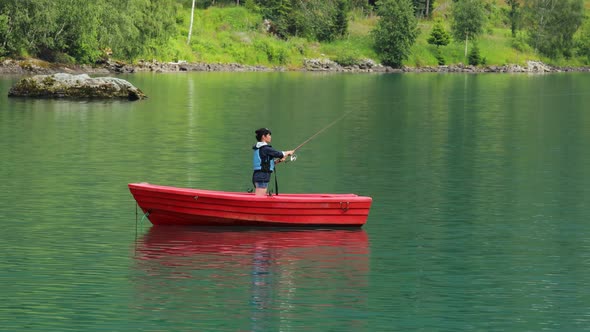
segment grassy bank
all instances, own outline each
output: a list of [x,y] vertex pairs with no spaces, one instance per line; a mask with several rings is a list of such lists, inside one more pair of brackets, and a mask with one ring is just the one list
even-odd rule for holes
[[[221,63],[237,63],[250,65],[283,66],[292,69],[300,68],[304,58],[328,58],[342,64],[356,59],[369,58],[380,62],[379,56],[375,53],[370,32],[377,22],[377,17],[372,14],[358,10],[352,12],[349,18],[348,34],[345,38],[327,43],[319,43],[295,37],[288,40],[281,40],[265,31],[262,16],[243,7],[209,8],[195,11],[192,36],[189,45],[187,41],[190,18],[190,8],[184,6],[177,20],[179,33],[166,50],[157,50],[146,56],[165,61],[173,61],[184,60],[190,62]],[[587,66],[587,59],[581,58],[555,60],[543,57],[536,53],[524,41],[524,32],[520,32],[516,39],[512,38],[509,27],[498,26],[499,22],[490,21],[485,31],[476,42],[487,65],[524,64],[529,60],[538,60],[548,64],[559,66]],[[433,20],[421,20],[419,23],[420,33],[409,58],[404,64],[411,67],[437,66],[438,62],[435,56],[435,46],[427,44],[427,40],[432,29]],[[447,64],[467,63],[464,53],[464,42],[452,42],[440,49]],[[446,30],[450,31],[446,1],[442,1],[433,13],[434,18],[442,18],[446,25]],[[469,46],[474,46],[472,41]]]

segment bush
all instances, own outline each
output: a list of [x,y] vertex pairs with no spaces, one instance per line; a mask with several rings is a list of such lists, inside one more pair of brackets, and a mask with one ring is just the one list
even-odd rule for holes
[[512,47],[518,51],[524,53],[529,52],[533,49],[529,46],[525,35],[521,33],[522,34],[517,34],[517,36],[516,37],[512,39]]
[[305,40],[301,38],[291,38],[288,43],[291,49],[293,49],[297,54],[301,55],[305,55],[307,51],[307,46]]
[[281,38],[286,39],[291,36],[308,38],[309,40],[324,41],[333,41],[347,33],[348,23],[348,0],[317,0],[295,1],[269,0],[266,5],[261,7],[260,11],[264,19],[270,20],[270,31]]
[[288,59],[288,50],[281,45],[275,44],[268,40],[257,40],[254,44],[255,49],[262,52],[266,55],[266,57],[269,63],[286,64]]
[[439,48],[436,48],[435,55],[435,57],[437,60],[438,65],[441,66],[446,64],[446,61]]
[[480,55],[480,51],[478,46],[476,45],[474,45],[468,55],[468,61],[469,65],[477,66],[478,65],[482,63],[482,59]]
[[350,51],[346,51],[341,53],[337,55],[332,59],[331,60],[337,63],[342,66],[352,66],[359,65],[362,58],[362,56],[356,51],[352,50]]
[[60,52],[56,52],[54,55],[54,59],[53,62],[64,64],[72,64],[76,63],[76,60],[68,54]]
[[436,45],[437,47],[441,46],[445,46],[449,44],[450,42],[450,35],[445,29],[443,25],[441,20],[437,20],[434,24],[430,35],[428,39],[427,40],[428,43],[432,45]]

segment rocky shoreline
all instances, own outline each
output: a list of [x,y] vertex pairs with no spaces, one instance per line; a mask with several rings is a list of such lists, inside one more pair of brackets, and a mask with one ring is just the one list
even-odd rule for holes
[[444,66],[407,67],[399,69],[380,65],[369,59],[363,60],[352,66],[342,66],[337,63],[327,59],[305,59],[302,68],[293,70],[282,67],[253,66],[240,64],[216,64],[177,62],[140,61],[136,64],[131,64],[109,60],[92,66],[88,65],[67,65],[50,63],[35,59],[21,60],[6,59],[0,62],[0,74],[31,75],[62,73],[113,74],[148,72],[156,72],[160,73],[201,71],[202,72],[255,72],[296,71],[319,72],[368,73],[543,73],[566,72],[590,72],[590,67],[553,67],[538,61],[528,61],[526,66],[515,65],[489,66],[479,67],[461,64]]

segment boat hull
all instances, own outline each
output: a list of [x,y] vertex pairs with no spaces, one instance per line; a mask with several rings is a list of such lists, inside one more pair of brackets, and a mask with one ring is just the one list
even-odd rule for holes
[[372,202],[372,198],[353,194],[285,194],[269,196],[257,196],[252,193],[225,192],[154,185],[146,183],[134,183],[128,185],[130,190],[138,205],[147,216],[151,223],[155,225],[173,225],[234,226],[238,225],[251,226],[332,226],[359,227],[365,225]]

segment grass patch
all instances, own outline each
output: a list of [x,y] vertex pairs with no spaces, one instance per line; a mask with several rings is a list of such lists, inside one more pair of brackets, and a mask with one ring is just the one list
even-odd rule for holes
[[[348,34],[341,39],[325,43],[320,43],[295,37],[287,40],[279,39],[265,31],[262,16],[243,7],[234,5],[222,8],[214,7],[195,10],[191,41],[187,44],[188,31],[190,20],[190,8],[184,7],[177,17],[178,35],[165,45],[149,45],[143,57],[148,59],[155,58],[165,61],[180,61],[215,63],[238,63],[250,65],[283,66],[291,69],[300,68],[304,58],[317,58],[324,57],[343,64],[351,64],[360,59],[368,58],[381,62],[373,47],[373,40],[371,33],[378,19],[370,9],[354,9],[349,15]],[[585,64],[585,58],[551,60],[539,56],[526,43],[524,32],[520,32],[518,37],[513,39],[508,27],[494,27],[488,26],[485,33],[480,36],[476,42],[487,65],[525,64],[529,60],[539,60],[552,65],[567,66],[581,66]],[[420,20],[419,25],[420,33],[409,57],[403,64],[411,67],[438,66],[436,47],[426,42],[432,30],[433,20]],[[452,41],[449,45],[440,47],[440,53],[446,64],[467,64],[467,59],[464,54],[464,41]],[[443,18],[446,30],[450,31],[448,12],[450,1],[439,2],[433,12],[433,17]],[[469,52],[475,41],[469,41]],[[586,7],[590,6],[590,1],[586,1]]]

